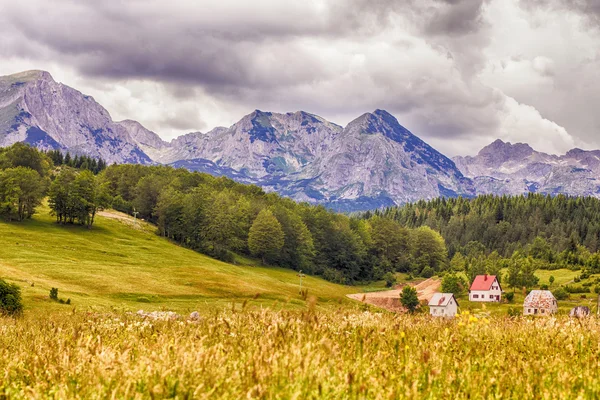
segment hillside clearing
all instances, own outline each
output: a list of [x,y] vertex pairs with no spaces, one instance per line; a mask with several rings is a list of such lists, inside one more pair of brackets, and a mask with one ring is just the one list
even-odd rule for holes
[[[404,286],[408,283],[396,286],[394,289],[375,292],[363,293],[358,293],[348,294],[347,297],[351,299],[356,300],[391,311],[403,311],[403,307],[400,303],[400,295]],[[441,280],[432,278],[430,278],[413,285],[417,291],[417,294],[420,301],[428,302],[435,292],[439,291],[441,284]]]

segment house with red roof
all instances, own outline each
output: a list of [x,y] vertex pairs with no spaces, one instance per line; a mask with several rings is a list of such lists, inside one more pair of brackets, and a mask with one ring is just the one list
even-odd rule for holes
[[458,303],[456,299],[452,293],[434,293],[428,304],[430,309],[430,314],[435,317],[454,317],[458,310]]
[[469,295],[469,300],[476,302],[500,302],[501,300],[502,290],[497,278],[495,275],[489,275],[485,274],[476,276],[470,288]]

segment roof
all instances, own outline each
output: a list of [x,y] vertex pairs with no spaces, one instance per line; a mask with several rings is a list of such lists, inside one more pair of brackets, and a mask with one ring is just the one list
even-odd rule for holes
[[494,281],[496,281],[496,276],[494,275],[489,275],[485,274],[487,275],[477,275],[474,280],[470,288],[470,290],[484,291],[490,290],[491,287]]
[[449,304],[450,300],[454,298],[454,300],[458,306],[458,303],[454,297],[455,296],[451,293],[434,293],[434,294],[430,301],[428,305],[431,306],[441,306],[445,307]]
[[527,296],[524,301],[524,307],[529,308],[547,309],[551,308],[556,305],[556,300],[554,296],[550,291],[546,290],[532,290]]

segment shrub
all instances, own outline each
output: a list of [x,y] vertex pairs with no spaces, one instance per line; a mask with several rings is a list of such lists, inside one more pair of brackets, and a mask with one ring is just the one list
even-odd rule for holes
[[[509,307],[507,312],[510,317],[516,317],[521,315],[521,311],[517,308],[513,307]],[[514,296],[514,293],[513,294]]]
[[410,313],[414,313],[420,303],[419,302],[416,289],[411,286],[405,286],[402,291],[400,295],[400,299],[401,303]]
[[594,293],[599,294],[600,294],[600,285],[596,285],[594,288]]
[[553,294],[557,300],[564,300],[568,298],[569,296],[569,292],[566,291],[565,288],[559,287],[553,293]]
[[142,303],[151,303],[151,301],[148,297],[140,296],[141,297],[137,297],[136,301]]
[[507,292],[504,296],[507,301],[507,302],[512,303],[514,299],[514,292]]
[[453,273],[449,273],[444,276],[442,280],[441,287],[441,291],[447,293],[452,293],[456,295],[462,294],[465,290],[466,284],[463,278]]
[[546,284],[542,284],[540,287],[541,290],[548,290],[548,285]]
[[565,290],[570,293],[589,293],[589,288],[581,286],[582,285],[567,285],[566,287],[565,285]]
[[342,272],[338,270],[331,268],[325,268],[323,274],[323,278],[328,281],[336,283],[343,284],[345,283],[345,278]]
[[584,272],[580,275],[580,279],[582,280],[584,279],[588,279],[590,276],[589,272],[586,271]]
[[430,278],[434,275],[435,271],[429,266],[426,266],[421,272],[421,276],[425,278]]
[[392,273],[390,272],[388,272],[384,274],[383,279],[385,280],[386,286],[386,287],[390,287],[394,286],[397,282],[396,276]]
[[11,316],[16,316],[22,314],[23,307],[20,288],[17,285],[8,283],[0,278],[0,314],[3,314]]
[[58,301],[58,288],[51,288],[49,296],[52,300]]

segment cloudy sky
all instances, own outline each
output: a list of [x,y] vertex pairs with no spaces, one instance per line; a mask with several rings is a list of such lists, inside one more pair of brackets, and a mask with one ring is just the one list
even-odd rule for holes
[[559,154],[573,147],[600,148],[600,0],[217,0],[102,0],[0,0],[0,76],[28,69],[47,69],[55,79],[89,94],[107,108],[115,120],[134,118],[166,139],[192,131],[207,131],[216,126],[229,126],[254,109],[281,112],[306,110],[343,125],[364,112],[379,108],[389,110],[406,127],[448,155],[472,154],[495,139],[528,142],[536,149]]

